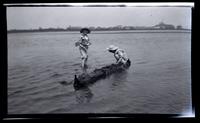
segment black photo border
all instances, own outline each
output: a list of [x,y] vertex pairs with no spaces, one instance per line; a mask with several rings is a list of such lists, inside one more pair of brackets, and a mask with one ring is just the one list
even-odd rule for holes
[[[154,3],[161,2],[192,2],[194,3],[194,7],[192,9],[192,29],[191,33],[192,47],[192,60],[191,58],[192,63],[191,67],[192,71],[191,70],[192,80],[191,86],[192,92],[192,106],[195,116],[195,118],[185,117],[180,117],[179,118],[180,114],[113,114],[108,114],[104,113],[98,114],[91,113],[87,114],[86,113],[68,114],[70,113],[64,114],[12,114],[8,114],[7,95],[7,63],[7,27],[6,12],[6,8],[5,4],[10,4],[15,3],[13,4],[30,3],[94,3],[98,2],[98,3],[102,2],[104,3],[109,1],[100,1],[98,0],[94,1],[88,0],[87,1],[75,0],[77,1],[69,0],[67,2],[64,0],[51,1],[53,0],[3,0],[3,2],[0,9],[1,18],[0,23],[1,21],[1,31],[0,36],[1,48],[1,54],[0,56],[3,56],[0,61],[1,61],[1,67],[0,72],[1,70],[0,89],[0,117],[2,120],[23,119],[32,119],[30,120],[39,119],[96,119],[109,118],[109,119],[113,118],[122,119],[127,118],[132,119],[172,119],[183,120],[181,119],[187,120],[196,119],[198,110],[197,101],[197,81],[194,75],[194,71],[196,71],[197,67],[194,67],[194,62],[195,44],[198,40],[197,41],[198,25],[197,19],[198,17],[200,12],[197,11],[198,6],[197,2],[194,0],[181,0],[179,1],[169,0],[155,1],[157,0],[152,1],[142,0],[144,1],[139,0],[131,1],[120,1],[112,0],[108,2],[110,3],[117,2],[117,3],[124,2],[122,3],[135,2],[143,3],[148,2],[156,2]],[[19,5],[15,5],[13,6],[20,7],[20,5]],[[49,6],[47,5],[39,5],[42,6]],[[33,5],[28,5],[31,6]]]

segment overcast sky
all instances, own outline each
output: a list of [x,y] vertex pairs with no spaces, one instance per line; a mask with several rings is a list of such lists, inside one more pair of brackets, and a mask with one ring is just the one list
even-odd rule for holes
[[69,25],[74,26],[83,26],[81,27],[96,26],[94,27],[101,26],[105,27],[112,26],[120,25],[127,26],[152,26],[157,24],[162,21],[168,24],[172,24],[176,26],[181,24],[185,28],[191,29],[191,7],[7,7],[7,28],[10,29],[31,29],[29,28],[35,29],[39,27],[45,28],[54,27],[58,27],[65,28],[69,26]]

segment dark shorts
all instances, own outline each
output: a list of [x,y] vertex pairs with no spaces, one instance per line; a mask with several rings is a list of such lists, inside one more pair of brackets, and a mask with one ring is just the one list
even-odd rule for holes
[[130,66],[131,65],[131,61],[128,59],[126,63],[127,66]]
[[130,67],[131,63],[132,62],[128,59],[125,65],[123,66],[126,68]]
[[122,64],[121,62],[122,67],[128,69],[126,68],[130,67],[131,63],[132,62],[128,59],[126,63],[127,64]]

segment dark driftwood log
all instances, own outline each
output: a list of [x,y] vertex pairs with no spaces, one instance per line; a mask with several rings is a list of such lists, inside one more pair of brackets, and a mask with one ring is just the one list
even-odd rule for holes
[[122,65],[113,64],[100,68],[101,69],[96,69],[90,73],[86,74],[87,73],[84,73],[80,75],[79,76],[75,75],[74,82],[74,86],[75,90],[86,87],[90,84],[94,83],[95,82],[100,79],[102,79],[114,73],[123,71],[129,68],[131,64],[129,63],[130,64]]

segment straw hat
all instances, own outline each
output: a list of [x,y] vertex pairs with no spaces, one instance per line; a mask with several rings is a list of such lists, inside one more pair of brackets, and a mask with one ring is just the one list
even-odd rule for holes
[[87,33],[88,33],[92,32],[87,28],[82,28],[80,31],[80,33],[83,33],[83,31],[87,31]]
[[112,51],[119,49],[118,48],[118,47],[113,45],[111,45],[106,49]]

